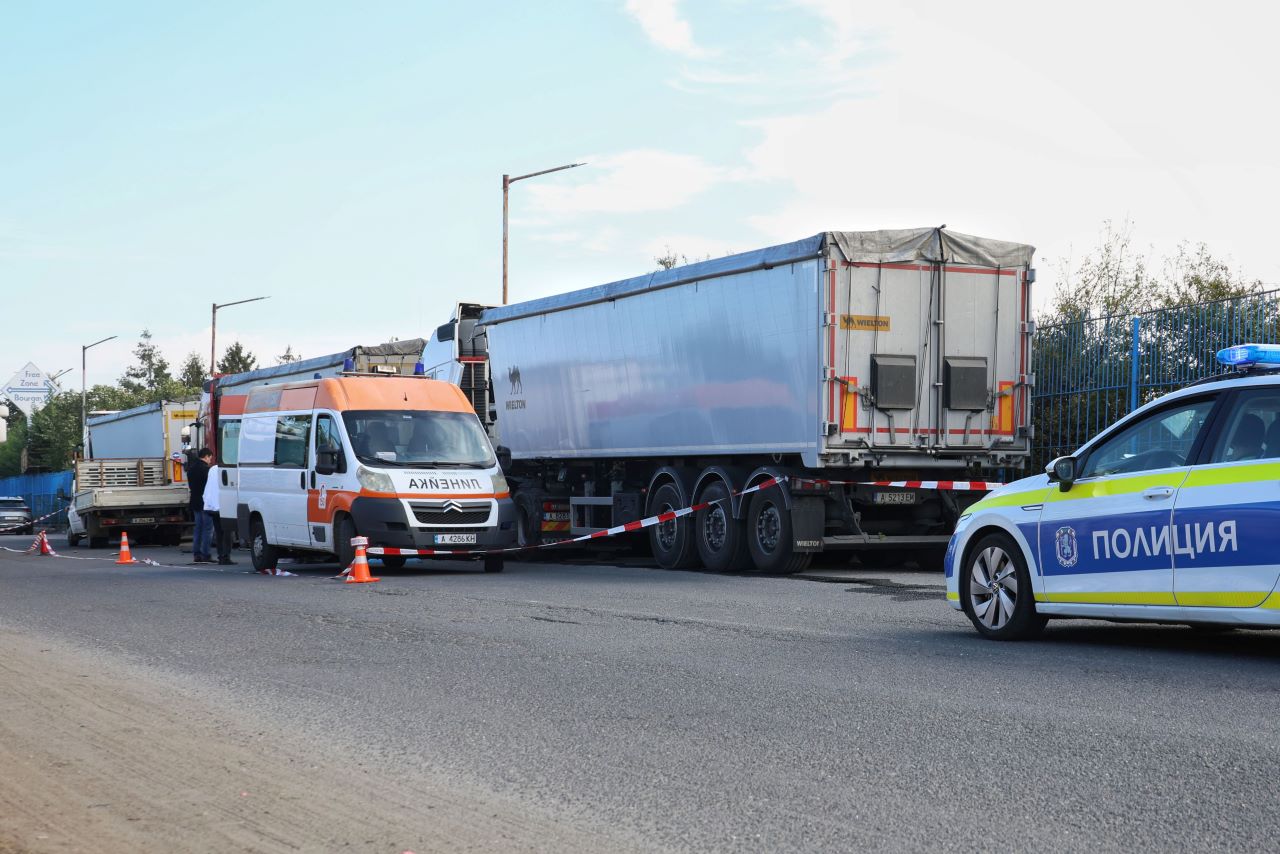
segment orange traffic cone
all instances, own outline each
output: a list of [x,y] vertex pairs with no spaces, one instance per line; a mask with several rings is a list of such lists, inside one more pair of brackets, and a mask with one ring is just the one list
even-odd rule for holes
[[117,564],[131,564],[138,562],[132,558],[127,535],[127,531],[121,531],[121,542]]
[[39,550],[39,555],[45,555],[58,556],[51,546],[48,540],[46,531],[42,530],[40,533],[38,538]]
[[356,583],[377,582],[381,579],[370,575],[369,566],[366,553],[366,547],[368,543],[368,539],[364,537],[356,537],[351,539],[351,543],[355,548],[355,555],[344,583]]

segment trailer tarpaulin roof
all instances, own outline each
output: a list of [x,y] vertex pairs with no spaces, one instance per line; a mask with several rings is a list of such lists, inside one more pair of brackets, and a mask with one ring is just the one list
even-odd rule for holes
[[930,262],[965,264],[989,267],[1008,268],[1029,265],[1035,248],[1028,245],[973,236],[938,228],[925,228],[858,232],[828,232],[829,239],[838,244],[847,261],[859,263]]
[[937,262],[1008,268],[1029,264],[1035,248],[1027,245],[972,236],[937,228],[922,228],[865,232],[825,232],[802,240],[653,272],[640,276],[515,304],[488,308],[482,314],[481,323],[490,325],[702,280],[819,258],[824,248],[834,242],[839,246],[847,261],[860,263]]

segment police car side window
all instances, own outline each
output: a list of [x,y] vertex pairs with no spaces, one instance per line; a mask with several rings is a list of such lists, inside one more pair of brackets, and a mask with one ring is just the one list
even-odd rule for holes
[[1280,458],[1280,390],[1264,389],[1240,391],[1225,419],[1223,428],[1218,435],[1209,459],[1209,463],[1221,463]]
[[1123,474],[1188,465],[1191,452],[1214,404],[1214,398],[1204,398],[1158,411],[1130,425],[1101,443],[1089,453],[1081,478]]

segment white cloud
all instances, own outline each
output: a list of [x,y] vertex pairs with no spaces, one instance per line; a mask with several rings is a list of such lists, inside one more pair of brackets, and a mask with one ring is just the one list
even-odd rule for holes
[[646,149],[628,151],[606,156],[590,156],[585,159],[588,165],[582,170],[574,170],[582,177],[575,183],[570,180],[543,180],[531,183],[525,188],[532,199],[532,207],[541,214],[627,213],[666,210],[678,207],[709,188],[724,176],[724,172],[696,156]]
[[682,17],[679,8],[679,0],[627,0],[625,9],[640,25],[649,39],[663,49],[694,58],[707,57],[712,53],[694,42],[692,28],[686,19]]

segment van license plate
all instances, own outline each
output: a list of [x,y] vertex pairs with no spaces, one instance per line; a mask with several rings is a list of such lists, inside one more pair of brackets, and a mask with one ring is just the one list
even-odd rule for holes
[[434,541],[436,544],[457,545],[471,545],[477,543],[477,534],[456,534],[440,534],[434,535]]
[[878,492],[874,494],[873,503],[879,505],[914,505],[916,496],[914,492]]

